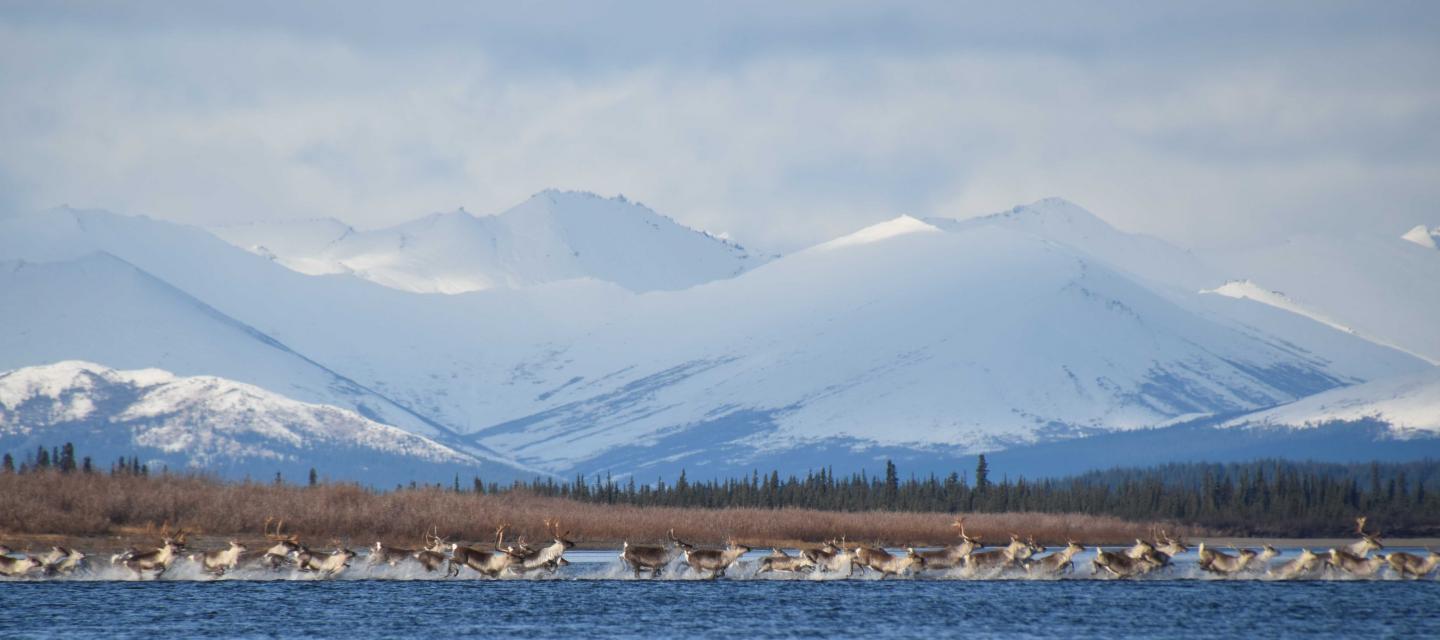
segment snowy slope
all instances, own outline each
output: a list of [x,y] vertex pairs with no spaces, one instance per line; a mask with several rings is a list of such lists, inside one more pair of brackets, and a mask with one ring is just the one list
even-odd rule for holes
[[1440,367],[1421,372],[1384,379],[1313,395],[1289,404],[1245,416],[1229,422],[1223,426],[1270,426],[1313,427],[1339,421],[1351,422],[1369,420],[1387,424],[1392,434],[1402,437],[1421,435],[1440,436]]
[[1344,239],[1299,233],[1282,241],[1238,250],[1209,252],[1206,257],[1221,270],[1224,278],[1206,286],[1210,288],[1231,280],[1248,280],[1265,289],[1283,292],[1289,300],[1381,343],[1392,345],[1440,364],[1440,330],[1436,330],[1436,318],[1440,318],[1440,252],[1392,234],[1359,235]]
[[281,264],[306,274],[350,273],[388,287],[420,293],[457,293],[504,287],[515,288],[582,277],[614,283],[633,291],[672,290],[735,275],[764,261],[735,244],[687,228],[639,204],[582,193],[553,191],[541,192],[523,203],[498,215],[477,217],[462,210],[432,215],[397,226],[369,231],[355,231],[331,221],[302,221],[291,227],[283,224],[241,225],[211,229],[219,236],[242,248],[275,259]]
[[1335,363],[1362,380],[1392,374],[1388,365],[1366,366],[1371,350],[1354,340],[1334,335],[1327,327],[1388,349],[1394,349],[1421,357],[1386,341],[1356,331],[1316,311],[1249,281],[1233,281],[1209,290],[1222,281],[1222,271],[1195,254],[1153,237],[1120,231],[1079,206],[1059,198],[1050,198],[999,213],[962,220],[932,218],[927,221],[956,234],[983,227],[996,227],[1033,235],[1106,265],[1194,313],[1266,339],[1282,338],[1299,346],[1315,358]]
[[332,218],[315,218],[303,220],[279,222],[254,222],[208,227],[210,232],[234,245],[261,256],[275,261],[293,270],[314,275],[347,273],[348,269],[331,261],[309,256],[319,256],[331,245],[356,232],[351,226]]
[[278,471],[298,482],[311,467],[332,478],[356,479],[383,485],[417,478],[449,479],[448,473],[484,474],[492,478],[513,477],[513,470],[480,460],[423,437],[370,420],[354,412],[337,407],[299,402],[253,386],[213,376],[181,377],[159,369],[120,371],[84,361],[67,361],[0,373],[0,449],[22,455],[40,446],[74,442],[80,455],[89,455],[103,464],[122,456],[138,455],[158,467],[201,469],[230,476],[250,475],[263,479]]
[[1324,340],[1345,344],[1352,361],[1338,362],[1272,336],[1206,318],[1074,251],[1027,233],[988,224],[949,234],[914,219],[903,217],[773,262],[734,279],[661,296],[648,296],[565,352],[566,363],[539,388],[545,409],[476,432],[477,441],[544,468],[594,470],[643,458],[692,460],[730,450],[741,468],[746,454],[812,447],[818,442],[843,438],[864,446],[940,447],[967,453],[1107,430],[1148,427],[1182,415],[1232,412],[1269,406],[1361,379],[1355,372],[1415,371],[1425,363],[1322,327]]
[[[62,209],[0,220],[0,259],[39,262],[79,260],[99,251],[112,254],[188,296],[278,342],[437,423],[462,431],[489,423],[500,405],[523,403],[532,397],[523,390],[562,353],[559,346],[578,338],[634,296],[619,287],[589,280],[568,281],[519,290],[501,289],[450,296],[407,293],[348,276],[306,276],[228,244],[201,229],[144,218],[103,212]],[[132,340],[128,334],[151,320],[141,317],[76,329],[42,323],[30,339],[34,352],[13,367],[83,357],[130,368],[156,366],[187,374],[212,374],[252,383],[300,399],[347,406],[324,398],[314,398],[245,374],[244,370],[168,366],[166,344]],[[21,296],[0,296],[15,306],[32,297],[53,305],[70,305],[79,319],[90,291],[69,292],[77,283],[38,284]],[[73,353],[70,343],[77,331],[111,355],[104,357]],[[116,297],[114,308],[143,313],[148,304],[120,304],[129,298]],[[10,317],[0,316],[0,329],[9,330]],[[29,317],[21,313],[12,318],[16,323]]]
[[950,232],[959,232],[982,227],[999,227],[1030,234],[1067,247],[1142,282],[1186,293],[1192,293],[1204,285],[1209,285],[1215,276],[1213,270],[1201,259],[1190,252],[1153,237],[1122,232],[1080,206],[1060,198],[1048,198],[1003,212],[961,220],[931,217],[926,221]]
[[59,263],[0,262],[0,338],[0,368],[6,369],[71,359],[97,360],[125,368],[156,367],[185,374],[209,374],[252,383],[300,400],[342,406],[416,433],[438,435],[445,431],[370,390],[298,354],[290,348],[111,255],[101,253]]

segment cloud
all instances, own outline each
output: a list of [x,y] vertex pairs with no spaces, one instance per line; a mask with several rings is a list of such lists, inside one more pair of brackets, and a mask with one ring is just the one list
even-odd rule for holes
[[498,211],[547,186],[624,193],[684,222],[771,249],[792,250],[901,213],[966,217],[1051,195],[1069,197],[1124,228],[1152,233],[1192,246],[1246,242],[1295,229],[1401,231],[1420,221],[1436,223],[1440,168],[1440,47],[1426,35],[1437,20],[1427,4],[1373,13],[1354,6],[1272,5],[1211,11],[1123,4],[999,13],[943,4],[881,9],[866,4],[788,5],[775,12],[726,2],[687,16],[670,5],[544,4],[478,12],[469,3],[421,13],[382,3],[369,12],[342,5],[181,5],[159,9],[45,3],[0,13],[0,165],[1,205],[20,210],[62,203],[110,208],[196,223],[331,216],[364,226],[391,224],[436,210]]

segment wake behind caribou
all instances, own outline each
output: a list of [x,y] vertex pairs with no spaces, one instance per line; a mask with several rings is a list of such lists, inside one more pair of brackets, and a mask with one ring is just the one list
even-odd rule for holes
[[[1087,547],[1073,540],[1050,553],[1032,537],[1011,533],[1003,546],[988,548],[982,536],[966,533],[963,517],[955,521],[957,542],[937,549],[887,548],[879,544],[854,543],[842,536],[791,553],[778,548],[755,560],[743,559],[752,548],[732,538],[723,548],[708,548],[679,539],[672,528],[664,541],[623,542],[615,571],[567,576],[560,571],[571,564],[564,556],[577,545],[572,533],[552,518],[545,521],[547,540],[531,544],[523,535],[507,543],[508,524],[497,525],[493,541],[467,544],[449,541],[434,528],[424,531],[415,547],[377,541],[362,553],[337,540],[315,547],[294,533],[283,533],[284,522],[268,518],[262,528],[268,547],[251,548],[232,538],[224,548],[189,549],[190,532],[163,525],[155,548],[130,548],[107,558],[58,545],[36,553],[0,545],[0,577],[16,581],[75,578],[150,580],[197,579],[311,579],[416,577],[501,579],[531,577],[568,577],[657,579],[668,576],[693,579],[800,577],[811,579],[1076,579],[1233,579],[1284,580],[1341,578],[1417,580],[1435,575],[1440,566],[1440,553],[1428,550],[1423,554],[1385,550],[1380,531],[1366,531],[1366,518],[1356,519],[1356,542],[1325,550],[1299,549],[1290,557],[1275,547],[1215,549],[1203,542],[1194,547],[1193,570],[1179,570],[1178,558],[1192,551],[1192,546],[1159,530],[1127,547]],[[1088,572],[1077,572],[1077,561],[1088,552]]]

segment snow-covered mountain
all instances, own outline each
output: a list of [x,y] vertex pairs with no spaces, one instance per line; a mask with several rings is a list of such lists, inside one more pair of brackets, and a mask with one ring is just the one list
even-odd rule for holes
[[[963,221],[899,218],[776,260],[677,290],[653,289],[591,267],[531,286],[504,286],[454,295],[415,294],[346,274],[308,276],[192,227],[100,212],[62,210],[0,221],[0,259],[57,263],[20,265],[13,273],[72,270],[93,260],[117,262],[154,280],[169,296],[116,285],[93,270],[1,284],[20,293],[0,317],[0,336],[9,335],[0,366],[21,366],[81,358],[127,368],[158,366],[186,375],[216,375],[249,383],[304,401],[354,408],[390,407],[365,414],[474,454],[499,456],[561,475],[578,472],[730,474],[758,468],[874,468],[884,456],[954,463],[961,454],[1045,443],[1267,408],[1333,388],[1425,370],[1426,362],[1299,314],[1257,300],[1198,293],[1224,282],[1221,273],[1193,255],[1154,239],[1120,232],[1071,203],[1049,199],[1002,214]],[[582,227],[550,209],[574,199],[634,214],[631,204],[549,191],[504,216],[560,220],[567,234]],[[585,255],[644,253],[646,236],[591,231],[616,246],[565,245]],[[322,220],[306,228],[314,238],[357,235]],[[364,400],[329,390],[324,374],[351,382]],[[253,361],[270,342],[292,357]],[[208,314],[239,330],[225,332],[195,318]],[[484,221],[467,215],[447,222]]]
[[1316,394],[1285,405],[1247,415],[1225,423],[1226,427],[1251,426],[1284,426],[1300,428],[1315,428],[1329,423],[1369,421],[1386,425],[1391,433],[1397,437],[1440,436],[1440,366],[1412,374],[1402,375]]
[[303,401],[341,406],[415,433],[436,436],[448,431],[377,393],[301,355],[284,344],[122,260],[108,253],[93,253],[71,260],[52,263],[0,262],[0,325],[0,370],[72,359],[98,361],[124,368],[159,368],[187,375],[217,375],[258,385]]
[[1073,249],[998,225],[980,225],[947,233],[921,221],[903,217],[784,258],[736,278],[662,296],[647,296],[576,344],[568,345],[528,406],[541,409],[474,432],[476,440],[530,464],[558,471],[687,464],[745,469],[756,457],[847,442],[851,452],[880,447],[974,452],[1110,430],[1149,427],[1187,415],[1246,411],[1278,404],[1334,387],[1427,365],[1412,358],[1321,326],[1316,344],[1300,345],[1184,306]]
[[584,277],[614,283],[632,291],[675,290],[738,274],[765,261],[738,245],[683,226],[623,197],[603,198],[589,193],[544,191],[521,204],[495,216],[475,216],[463,210],[435,214],[397,226],[361,232],[330,219],[218,227],[210,230],[230,242],[305,274],[351,274],[399,290],[426,293],[458,293],[504,287],[515,288]]
[[959,232],[982,227],[999,227],[1036,236],[1078,252],[1142,282],[1186,293],[1193,293],[1215,277],[1212,269],[1192,253],[1153,237],[1122,232],[1080,206],[1060,198],[1049,198],[1029,204],[1017,206],[1008,211],[966,219],[928,218],[926,222],[949,231]]
[[1435,364],[1440,364],[1440,330],[1436,330],[1436,318],[1440,318],[1440,252],[1424,244],[1414,230],[1403,238],[1390,234],[1361,234],[1345,239],[1306,233],[1296,234],[1278,242],[1239,249],[1209,252],[1205,256],[1223,276],[1205,288],[1214,288],[1229,280],[1250,281],[1254,286],[1283,295],[1288,301],[1325,317],[1363,337],[1404,350]]
[[377,485],[414,480],[449,481],[456,472],[504,482],[517,476],[515,469],[482,460],[425,438],[337,407],[299,402],[254,386],[212,376],[179,377],[162,369],[117,370],[84,361],[68,361],[0,372],[0,449],[23,455],[39,447],[75,442],[80,454],[92,457],[102,466],[122,456],[138,456],[155,468],[201,470],[226,476],[265,479],[278,472],[294,481],[302,481],[310,468],[334,479],[359,479]]

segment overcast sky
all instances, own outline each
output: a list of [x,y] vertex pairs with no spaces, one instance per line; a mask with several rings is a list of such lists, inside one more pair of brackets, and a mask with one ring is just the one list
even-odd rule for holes
[[24,212],[64,203],[202,224],[329,216],[370,228],[442,210],[495,213],[548,186],[627,195],[687,224],[784,252],[902,213],[966,218],[1048,196],[1068,197],[1118,226],[1198,247],[1265,241],[1300,231],[1401,233],[1416,223],[1440,225],[1440,2],[1044,3],[999,10],[996,3],[688,2],[302,3],[74,3],[0,1],[0,212]]

